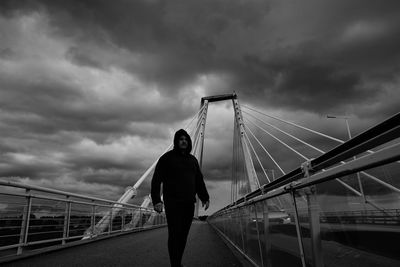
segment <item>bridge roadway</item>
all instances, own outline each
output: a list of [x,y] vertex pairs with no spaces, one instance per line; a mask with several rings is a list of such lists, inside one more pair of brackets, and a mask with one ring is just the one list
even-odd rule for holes
[[[167,228],[163,227],[157,229],[134,233],[111,238],[42,254],[8,263],[3,263],[2,266],[13,266],[17,267],[38,266],[42,267],[101,266],[136,266],[140,267],[153,266],[161,267],[166,266],[170,266],[167,248]],[[233,253],[207,222],[193,221],[182,263],[187,267],[222,266],[238,267],[241,266],[249,266],[237,255]]]

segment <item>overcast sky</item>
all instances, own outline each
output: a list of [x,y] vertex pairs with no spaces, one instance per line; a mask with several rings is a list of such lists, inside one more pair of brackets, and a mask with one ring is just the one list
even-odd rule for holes
[[[132,185],[169,144],[175,131],[183,126],[197,111],[202,96],[236,92],[241,103],[322,131],[342,139],[347,138],[344,121],[326,120],[325,114],[350,115],[352,131],[357,134],[399,111],[400,55],[400,0],[305,0],[241,0],[165,1],[113,0],[60,1],[54,0],[1,0],[0,8],[0,177],[75,192],[117,199],[128,185]],[[204,170],[213,205],[211,211],[218,209],[229,202],[232,153],[232,108],[229,102],[210,106],[206,137]],[[328,149],[336,145],[308,137]],[[147,180],[139,194],[143,196],[150,188]],[[288,171],[303,160],[297,158],[294,166],[285,165]]]

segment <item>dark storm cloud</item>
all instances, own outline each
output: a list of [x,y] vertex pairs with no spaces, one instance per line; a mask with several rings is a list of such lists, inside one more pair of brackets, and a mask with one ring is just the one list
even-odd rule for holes
[[[8,9],[11,14],[19,11],[28,12],[35,10],[46,10],[51,19],[51,23],[56,27],[55,33],[68,36],[73,35],[85,41],[104,42],[109,39],[120,47],[141,55],[145,58],[145,62],[138,67],[133,64],[126,63],[126,68],[138,74],[145,80],[158,83],[169,89],[174,91],[184,84],[189,83],[200,74],[209,72],[232,63],[230,59],[221,58],[216,51],[218,35],[232,25],[237,23],[244,28],[254,27],[260,23],[262,18],[268,10],[268,6],[262,1],[251,1],[247,3],[239,1],[211,1],[201,2],[174,1],[170,2],[162,1],[121,1],[117,4],[106,1],[28,1],[16,3],[12,1],[6,1],[2,3],[4,12]],[[77,54],[76,47],[69,54],[78,63],[100,66],[98,62],[86,55]]]
[[71,47],[66,54],[66,58],[70,60],[74,63],[81,66],[85,66],[89,67],[98,68],[102,69],[103,68],[102,64],[95,59],[89,56],[91,55],[86,52],[88,51],[82,51],[77,47]]
[[[2,121],[10,127],[15,126],[25,130],[25,132],[33,132],[50,134],[62,131],[82,131],[107,133],[129,133],[128,123],[132,121],[146,121],[150,119],[162,122],[171,122],[178,121],[187,117],[186,114],[193,114],[193,107],[182,105],[177,106],[172,101],[164,101],[164,105],[150,106],[139,103],[136,105],[127,103],[119,104],[116,108],[110,105],[114,103],[104,103],[97,100],[95,96],[63,82],[45,76],[37,82],[33,82],[29,79],[22,78],[16,81],[14,77],[8,77],[0,75],[0,85],[2,89],[0,92],[0,109],[10,115]],[[127,99],[131,96],[127,95]]]
[[[170,138],[167,128],[188,118],[198,107],[199,99],[192,99],[194,94],[215,94],[236,91],[243,103],[259,107],[294,112],[298,111],[321,114],[335,111],[341,114],[350,113],[367,121],[362,126],[374,123],[398,111],[400,58],[400,4],[398,0],[381,1],[346,0],[332,1],[241,1],[237,0],[173,1],[83,0],[79,1],[43,0],[0,1],[0,20],[11,24],[2,27],[0,47],[0,129],[5,139],[1,142],[3,167],[1,175],[28,177],[35,180],[45,177],[62,177],[65,173],[84,183],[97,183],[120,186],[130,184],[151,162],[162,148],[151,150],[153,146]],[[205,175],[219,181],[230,178],[231,148],[224,142],[214,141],[223,136],[221,132],[211,138],[210,152],[205,161]],[[40,40],[31,47],[23,47],[24,43],[36,38]],[[144,161],[132,154],[147,153]],[[40,24],[29,28],[38,19]],[[118,154],[127,147],[132,150]],[[139,137],[135,141],[124,137]],[[29,30],[17,32],[18,27]],[[361,123],[355,126],[357,132],[361,127]],[[314,137],[313,141],[325,143]]]
[[0,59],[3,59],[8,60],[13,59],[13,58],[15,55],[15,53],[11,48],[7,47],[0,50]]
[[59,161],[53,158],[49,155],[36,155],[18,152],[5,152],[0,157],[2,164],[0,171],[0,177],[29,177],[34,179],[51,178],[55,175],[59,173],[60,169],[71,167],[68,163]]
[[240,81],[243,87],[248,86],[252,89],[253,95],[245,95],[244,99],[254,102],[256,96],[265,96],[257,101],[261,104],[269,99],[271,105],[279,107],[286,106],[293,109],[305,109],[319,112],[333,108],[337,108],[343,105],[370,100],[378,91],[367,90],[361,86],[361,76],[359,73],[346,71],[332,64],[331,65],[314,62],[306,57],[300,58],[291,58],[288,63],[281,60],[278,62],[263,62],[258,58],[253,56],[249,56],[245,59],[248,70],[254,70],[253,72],[248,71],[248,77],[242,76],[245,80]]
[[[352,104],[369,102],[373,97],[382,93],[382,87],[369,88],[369,82],[390,81],[398,74],[399,66],[400,27],[399,18],[399,1],[386,1],[384,5],[378,1],[312,1],[305,3],[293,3],[289,1],[129,1],[87,1],[3,1],[3,9],[16,11],[47,10],[57,34],[76,37],[84,41],[99,42],[105,44],[110,41],[119,47],[140,55],[140,63],[126,62],[120,65],[139,76],[142,80],[162,85],[161,93],[175,92],[202,74],[220,73],[230,77],[229,82],[223,89],[229,88],[243,94],[244,99],[251,101],[263,98],[262,103],[279,107],[317,111],[327,110]],[[91,57],[89,52],[82,53],[74,46],[68,54],[72,61],[81,65],[104,68],[107,64]]]
[[[106,168],[93,169],[87,166],[86,165],[86,169],[82,169],[75,173],[77,179],[85,182],[94,183],[112,184],[124,188],[130,185],[133,185],[132,177],[139,177],[141,173],[132,171],[127,171],[122,169],[116,168]],[[141,187],[141,191],[143,190]]]

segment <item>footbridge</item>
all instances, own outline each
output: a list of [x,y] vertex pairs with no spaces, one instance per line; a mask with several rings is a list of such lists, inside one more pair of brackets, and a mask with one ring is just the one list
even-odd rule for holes
[[[304,123],[290,121],[249,106],[241,105],[236,94],[202,97],[199,110],[185,127],[193,139],[193,152],[202,167],[208,106],[217,101],[231,101],[234,115],[232,165],[230,204],[207,217],[207,221],[198,220],[198,203],[183,262],[187,266],[393,266],[400,266],[400,252],[398,245],[400,228],[400,112],[352,138],[349,127],[349,140],[342,140],[308,127]],[[158,214],[153,211],[149,195],[144,198],[141,205],[134,205],[129,202],[137,196],[143,182],[151,176],[158,159],[153,163],[118,200],[103,199],[69,192],[14,182],[6,179],[0,180],[0,265],[8,266],[168,266],[166,217],[164,213]],[[160,155],[172,148],[172,143]],[[330,145],[325,145],[324,140],[330,141]],[[280,149],[270,149],[279,145]]]

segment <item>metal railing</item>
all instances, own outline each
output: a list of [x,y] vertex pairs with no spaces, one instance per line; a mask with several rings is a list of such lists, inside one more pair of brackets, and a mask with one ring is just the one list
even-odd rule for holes
[[[397,244],[400,236],[400,216],[399,212],[400,202],[400,165],[398,161],[400,157],[400,113],[359,135],[317,158],[307,162],[300,167],[238,200],[210,216],[207,221],[215,228],[217,232],[247,258],[255,266],[383,266],[400,266],[400,256]],[[364,153],[373,148],[378,149],[373,154]],[[344,181],[352,187],[343,187],[340,181]],[[361,173],[361,181],[357,177],[357,173]]]
[[[27,252],[38,251],[45,248],[82,243],[82,238],[88,242],[104,237],[117,235],[126,232],[144,230],[166,225],[165,213],[157,214],[153,210],[130,204],[123,204],[105,199],[92,197],[51,189],[8,181],[0,180],[0,262],[12,257],[14,258]],[[108,220],[104,232],[96,231],[102,218],[109,216],[114,213],[114,220]],[[116,216],[114,210],[118,210]]]

